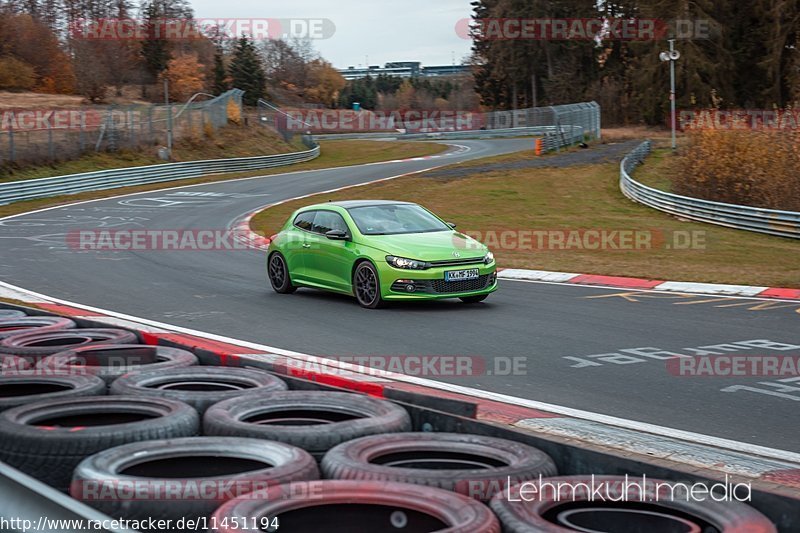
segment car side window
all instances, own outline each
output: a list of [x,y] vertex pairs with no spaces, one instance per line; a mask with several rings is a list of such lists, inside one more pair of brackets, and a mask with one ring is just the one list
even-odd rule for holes
[[316,233],[324,234],[332,230],[339,230],[349,234],[350,232],[348,227],[342,216],[337,213],[330,211],[318,211],[314,220],[312,231]]
[[294,220],[293,225],[298,228],[308,231],[313,231],[314,220],[317,213],[316,211],[309,211],[298,214]]

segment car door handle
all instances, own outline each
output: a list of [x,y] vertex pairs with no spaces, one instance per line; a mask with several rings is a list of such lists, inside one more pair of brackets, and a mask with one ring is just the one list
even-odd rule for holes
[[309,248],[312,246],[309,244],[305,243],[301,246],[304,248]]

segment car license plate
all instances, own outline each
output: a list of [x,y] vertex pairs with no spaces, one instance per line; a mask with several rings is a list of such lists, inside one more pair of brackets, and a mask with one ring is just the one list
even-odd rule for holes
[[469,270],[449,271],[445,271],[445,281],[449,282],[454,281],[464,281],[471,280],[479,278],[479,269],[467,269]]

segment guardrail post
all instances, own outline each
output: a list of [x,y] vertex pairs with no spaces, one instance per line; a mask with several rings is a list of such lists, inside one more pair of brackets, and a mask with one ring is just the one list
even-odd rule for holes
[[55,160],[55,155],[54,151],[53,138],[52,125],[48,123],[47,127],[48,147],[48,157],[51,162]]
[[13,126],[9,125],[9,160],[13,163],[16,159],[15,146],[14,131]]
[[149,137],[148,141],[151,145],[154,141],[155,137],[154,133],[153,114],[153,106],[148,106],[148,119]]
[[85,151],[86,147],[85,136],[85,111],[81,110],[80,114],[79,133],[79,150],[82,155]]

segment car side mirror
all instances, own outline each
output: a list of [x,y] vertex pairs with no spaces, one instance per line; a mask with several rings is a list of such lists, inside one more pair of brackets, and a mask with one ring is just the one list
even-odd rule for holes
[[334,229],[327,232],[325,234],[326,237],[331,240],[347,240],[348,236],[346,232],[342,230],[338,230]]
[[447,222],[447,225],[453,229],[454,229],[458,226],[455,223]]

